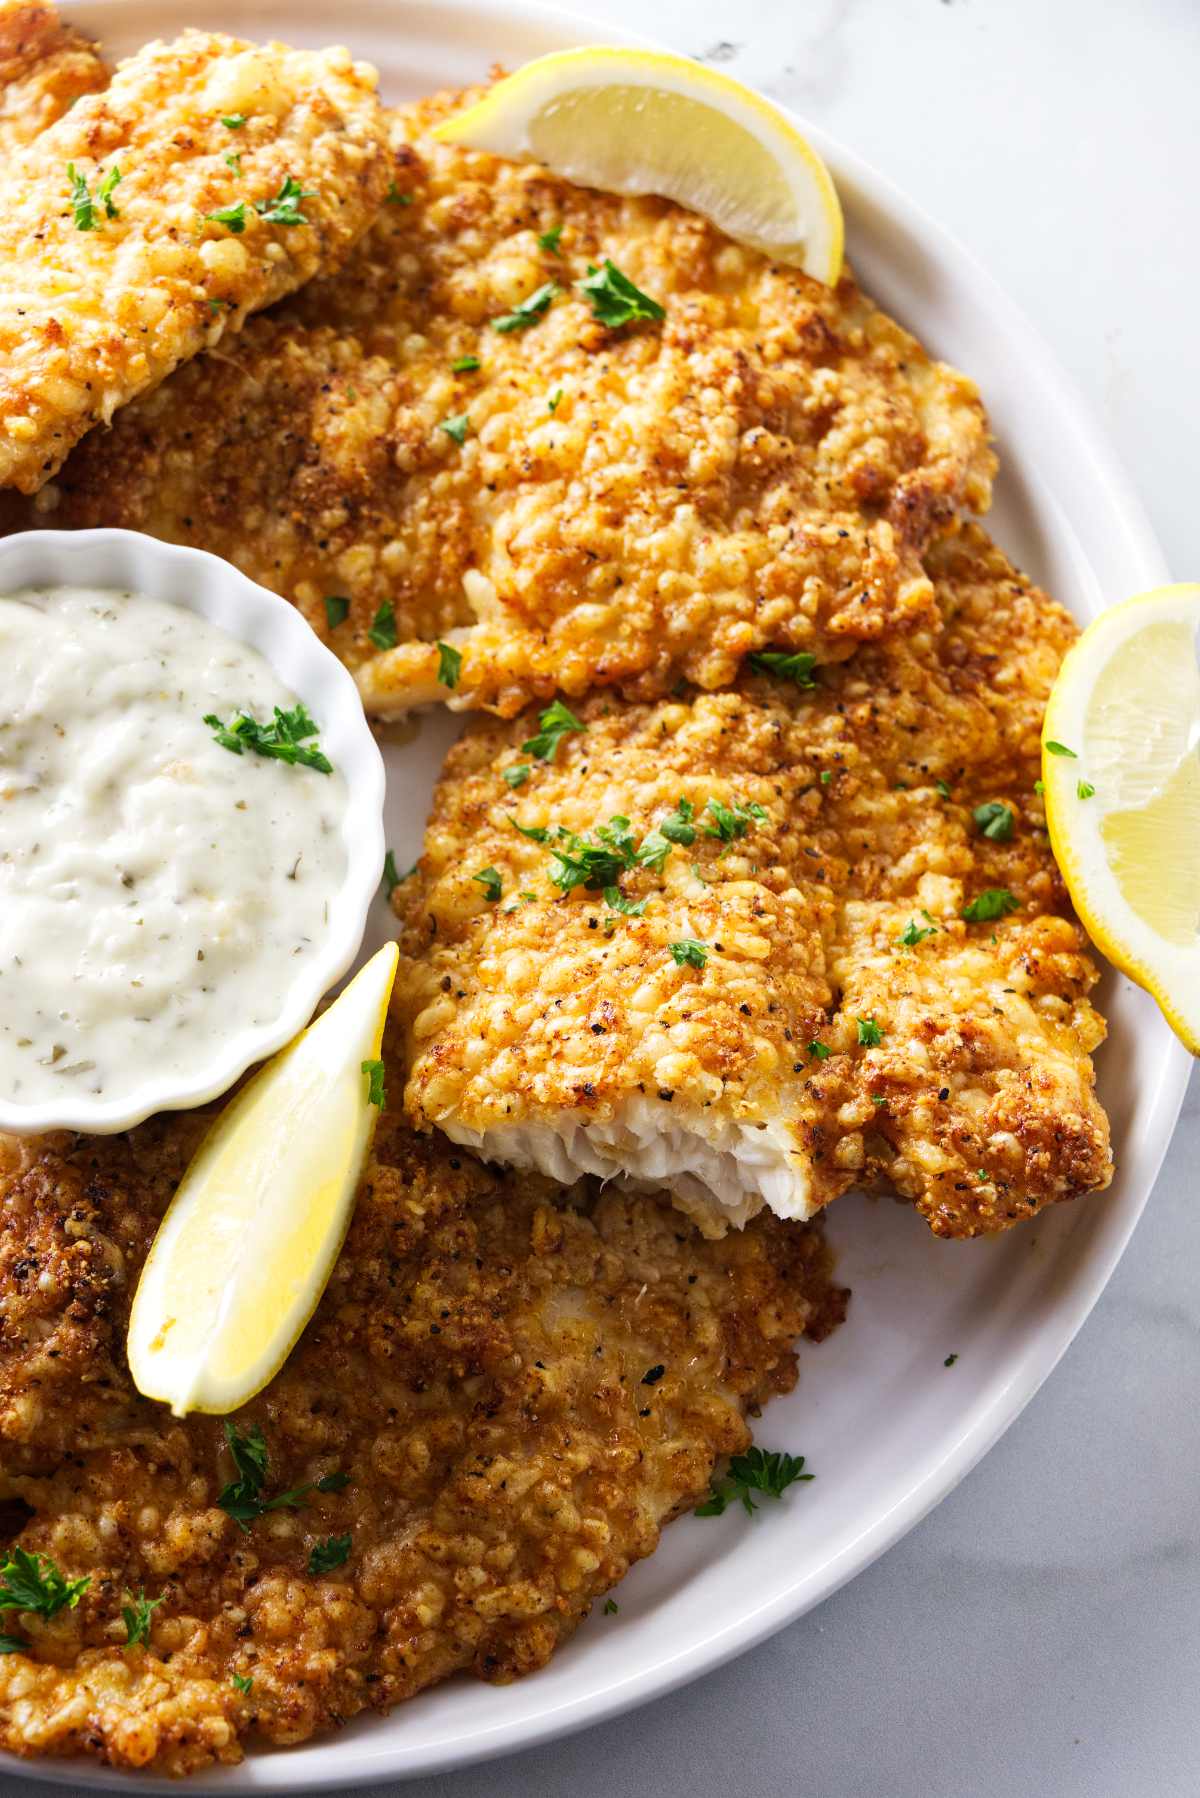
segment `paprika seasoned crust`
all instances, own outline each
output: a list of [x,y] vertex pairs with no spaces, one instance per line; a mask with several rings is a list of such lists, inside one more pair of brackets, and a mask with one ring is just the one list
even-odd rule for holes
[[79,437],[190,358],[239,331],[248,315],[283,297],[323,268],[337,266],[374,217],[387,186],[389,163],[373,71],[338,49],[313,52],[189,30],[171,44],[151,43],[120,65],[105,92],[88,95],[6,161],[0,173],[0,485],[32,494],[53,474]]
[[547,760],[537,714],[474,725],[447,758],[417,870],[394,890],[403,954],[393,1005],[410,1044],[409,1113],[491,1158],[540,1167],[565,1180],[582,1169],[640,1188],[666,1183],[704,1229],[718,1231],[767,1206],[803,1218],[852,1185],[878,1186],[914,1203],[939,1236],[986,1234],[1109,1182],[1108,1126],[1094,1092],[1090,1057],[1105,1029],[1086,996],[1098,977],[1052,858],[1036,786],[1044,700],[1074,629],[1067,615],[1014,570],[978,527],[967,527],[928,558],[939,610],[933,627],[822,670],[811,688],[773,674],[744,677],[733,690],[631,705],[598,694],[579,708]]
[[106,85],[110,75],[95,45],[60,20],[53,6],[38,0],[0,0],[0,170],[12,154],[67,111],[80,96],[98,91]]
[[[383,1119],[346,1243],[314,1320],[272,1384],[232,1420],[241,1433],[260,1426],[269,1458],[264,1497],[337,1473],[349,1479],[239,1527],[216,1501],[235,1473],[218,1418],[178,1419],[132,1390],[123,1353],[129,1303],[150,1238],[206,1120],[196,1113],[157,1119],[124,1137],[0,1143],[0,1523],[18,1547],[52,1557],[65,1577],[90,1579],[79,1605],[49,1620],[8,1612],[2,1622],[29,1650],[0,1655],[0,1748],[30,1756],[89,1754],[112,1766],[179,1774],[238,1759],[247,1744],[294,1744],[371,1709],[383,1711],[458,1670],[501,1683],[542,1666],[604,1591],[656,1546],[662,1526],[706,1492],[716,1457],[747,1447],[746,1414],[796,1382],[795,1341],[828,1333],[845,1311],[819,1232],[766,1217],[719,1243],[705,1242],[664,1199],[640,1200],[488,1170],[440,1138],[417,1138],[394,1116]],[[127,1646],[122,1610],[137,1593],[154,1600],[147,1645]],[[331,1542],[346,1559],[322,1574],[309,1570],[313,1548]]]
[[[392,199],[344,275],[320,281],[246,333],[236,356],[194,364],[81,448],[41,497],[32,523],[124,525],[217,551],[289,599],[358,676],[367,709],[386,716],[435,699],[510,715],[531,699],[616,684],[641,697],[664,693],[682,676],[708,689],[729,683],[747,652],[774,642],[827,660],[930,621],[933,600],[919,556],[960,507],[986,508],[994,460],[974,383],[929,355],[845,276],[835,291],[735,244],[702,219],[662,200],[620,198],[573,186],[541,169],[435,143],[429,129],[465,98],[444,94],[396,116]],[[608,259],[664,309],[665,317],[605,326],[578,284]],[[448,639],[463,659],[455,688],[440,681],[437,639]],[[538,295],[537,307],[510,329],[514,308]]]

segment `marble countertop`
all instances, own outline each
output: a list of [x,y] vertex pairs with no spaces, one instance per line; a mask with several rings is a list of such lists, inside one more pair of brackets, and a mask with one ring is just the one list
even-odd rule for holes
[[[1059,1369],[1005,1438],[949,1499],[882,1560],[819,1609],[736,1663],[649,1708],[548,1748],[402,1789],[413,1798],[523,1798],[531,1792],[602,1798],[713,1798],[738,1790],[835,1798],[1096,1798],[1103,1794],[1193,1798],[1200,1784],[1200,1503],[1200,1211],[1190,1188],[1200,1144],[1200,1089],[1194,1084],[1156,1192],[1114,1279]],[[820,123],[886,172],[967,244],[1032,316],[1119,442],[1177,578],[1200,578],[1195,492],[1200,459],[1200,353],[1195,323],[1200,273],[1194,190],[1200,171],[1200,6],[1189,0],[726,0],[577,0],[591,14],[650,31],[681,50],[709,57]],[[31,1798],[45,1787],[0,1777],[0,1798]]]

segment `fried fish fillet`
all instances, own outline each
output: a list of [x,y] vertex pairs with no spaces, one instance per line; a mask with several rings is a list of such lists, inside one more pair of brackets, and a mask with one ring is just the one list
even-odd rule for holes
[[767,1205],[784,1216],[805,1218],[852,1184],[881,1187],[913,1202],[939,1236],[997,1231],[1051,1203],[1106,1185],[1111,1173],[1106,1119],[1094,1095],[1090,1054],[1105,1032],[1086,995],[1097,978],[1050,852],[1036,781],[1044,700],[1074,629],[1067,615],[1016,572],[976,526],[937,548],[930,562],[941,625],[824,669],[814,687],[769,675],[744,677],[733,690],[630,705],[597,694],[577,711],[583,729],[554,730],[554,714],[475,724],[450,754],[434,803],[420,866],[394,890],[403,958],[394,1001],[413,1061],[405,1102],[412,1116],[491,1158],[571,1178],[582,1170],[638,1188],[669,1185],[702,1228],[718,1231]]
[[[216,551],[291,600],[358,675],[368,709],[385,715],[434,698],[511,715],[530,699],[617,683],[640,697],[661,694],[682,676],[708,689],[730,681],[746,653],[769,644],[838,660],[860,643],[929,623],[933,598],[919,556],[959,506],[985,508],[994,464],[974,384],[929,355],[845,276],[835,292],[732,242],[703,220],[664,201],[621,199],[573,186],[546,171],[435,143],[429,128],[461,99],[451,94],[400,116],[393,199],[347,271],[245,332],[234,357],[195,363],[74,456],[38,508],[41,523],[127,526]],[[579,285],[608,259],[665,309],[665,317],[608,327]],[[437,639],[448,639],[463,659],[453,692],[440,681]]]
[[120,66],[105,92],[88,96],[7,160],[0,176],[0,486],[33,493],[53,472],[83,433],[188,359],[239,331],[247,316],[287,294],[323,268],[337,265],[370,223],[383,197],[390,164],[373,72],[340,49],[312,52],[189,31],[172,44],[151,43]]
[[53,7],[40,0],[0,0],[0,170],[12,155],[68,110],[80,96],[103,89],[110,75],[95,46],[59,19]]
[[[2,1622],[29,1650],[0,1655],[0,1747],[30,1756],[88,1753],[111,1765],[180,1773],[239,1758],[245,1741],[294,1744],[371,1708],[382,1711],[460,1669],[499,1683],[542,1666],[606,1589],[656,1546],[661,1527],[705,1492],[717,1457],[748,1444],[745,1413],[795,1384],[795,1339],[825,1335],[845,1310],[818,1233],[770,1219],[718,1245],[703,1241],[665,1200],[633,1200],[490,1171],[448,1145],[385,1118],[332,1282],[302,1340],[272,1384],[234,1420],[241,1433],[260,1426],[270,1460],[264,1497],[337,1473],[346,1484],[260,1516],[244,1533],[216,1501],[235,1473],[218,1418],[177,1419],[132,1390],[123,1352],[129,1302],[150,1238],[205,1120],[197,1113],[153,1121],[125,1137],[0,1144],[0,1520],[26,1552],[52,1556],[65,1576],[91,1580],[78,1607],[48,1621],[6,1612]],[[155,1600],[148,1645],[129,1647],[121,1611],[135,1593]]]

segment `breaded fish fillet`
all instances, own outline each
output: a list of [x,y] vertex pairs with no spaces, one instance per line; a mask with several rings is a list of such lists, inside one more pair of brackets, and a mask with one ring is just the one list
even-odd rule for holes
[[[731,242],[703,220],[662,200],[625,200],[572,186],[540,169],[434,143],[428,130],[460,97],[442,96],[403,116],[392,201],[348,270],[247,331],[235,358],[195,364],[84,447],[44,498],[39,520],[64,525],[122,524],[217,551],[300,606],[311,624],[358,674],[368,709],[385,715],[434,698],[514,714],[528,699],[618,683],[640,697],[664,693],[681,675],[708,689],[730,681],[746,653],[769,644],[838,660],[862,643],[929,623],[933,599],[919,556],[958,506],[986,507],[993,461],[974,384],[929,356],[845,276],[835,292]],[[666,316],[607,326],[579,284],[608,260],[664,309]],[[448,638],[463,658],[453,692],[439,680],[438,638]]]
[[[382,1711],[460,1669],[499,1683],[542,1666],[605,1590],[656,1546],[661,1527],[705,1492],[717,1456],[746,1447],[745,1413],[795,1384],[795,1339],[828,1333],[845,1310],[819,1234],[768,1220],[717,1245],[703,1241],[664,1200],[638,1201],[498,1174],[436,1139],[415,1139],[395,1118],[383,1122],[346,1243],[316,1317],[276,1380],[234,1420],[240,1433],[261,1427],[269,1462],[264,1498],[335,1473],[347,1483],[238,1526],[217,1501],[235,1473],[218,1418],[175,1419],[131,1388],[123,1351],[129,1302],[151,1235],[205,1120],[195,1113],[149,1123],[126,1137],[0,1147],[0,1502],[0,1521],[25,1551],[52,1556],[65,1576],[91,1579],[80,1605],[49,1621],[5,1612],[3,1628],[29,1642],[29,1653],[0,1654],[0,1747],[26,1755],[92,1754],[111,1765],[180,1773],[239,1758],[246,1740],[292,1745],[371,1708]],[[122,1608],[135,1593],[156,1600],[147,1646],[127,1647]]]
[[1067,615],[1015,571],[975,526],[938,548],[930,562],[942,627],[860,653],[807,688],[773,674],[744,678],[734,690],[631,705],[598,695],[571,712],[476,724],[448,757],[417,871],[395,889],[403,958],[393,1004],[407,1032],[413,1062],[406,1103],[413,1117],[500,1161],[539,1167],[565,1180],[581,1169],[639,1187],[668,1185],[706,1230],[742,1221],[765,1203],[787,1217],[805,1217],[852,1184],[878,1185],[914,1202],[938,1235],[987,1233],[1109,1181],[1108,1133],[1088,1057],[1105,1032],[1086,996],[1096,977],[1049,849],[1037,781],[1041,711],[1073,627]]
[[69,109],[79,97],[105,87],[110,75],[95,46],[59,19],[53,7],[40,0],[0,0],[0,171],[11,156]]
[[227,37],[189,31],[172,44],[152,43],[121,65],[105,93],[88,96],[8,159],[0,175],[0,484],[32,493],[50,476],[83,433],[196,354],[240,329],[247,315],[288,294],[320,269],[338,264],[375,215],[388,178],[388,157],[373,73],[342,50],[300,51],[276,44],[258,47]]

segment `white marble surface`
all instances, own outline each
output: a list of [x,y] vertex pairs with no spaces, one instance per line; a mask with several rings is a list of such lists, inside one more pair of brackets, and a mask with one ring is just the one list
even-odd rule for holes
[[[1200,1089],[1195,1084],[1156,1194],[1110,1287],[1059,1370],[1000,1445],[950,1498],[887,1557],[817,1611],[734,1665],[643,1711],[544,1750],[403,1789],[414,1798],[522,1798],[532,1792],[602,1798],[721,1798],[734,1791],[827,1798],[1142,1798],[1193,1798],[1200,1786],[1200,1424],[1200,1206],[1192,1201],[1200,1142]],[[1177,578],[1200,578],[1196,490],[1200,459],[1200,248],[1195,195],[1200,178],[1200,4],[1192,0],[729,0],[590,0],[590,10],[707,55],[818,121],[880,167],[961,237],[1032,315],[1121,444]],[[0,1798],[31,1798],[41,1788],[0,1777]]]

